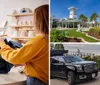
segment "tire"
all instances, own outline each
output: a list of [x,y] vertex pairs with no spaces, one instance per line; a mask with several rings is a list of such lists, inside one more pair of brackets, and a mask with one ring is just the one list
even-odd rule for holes
[[53,77],[54,76],[50,75],[50,79],[53,79]]
[[67,77],[67,78],[69,85],[75,85],[75,77],[73,72],[71,71],[69,71]]
[[52,71],[50,74],[50,79],[51,79],[55,78],[52,76]]

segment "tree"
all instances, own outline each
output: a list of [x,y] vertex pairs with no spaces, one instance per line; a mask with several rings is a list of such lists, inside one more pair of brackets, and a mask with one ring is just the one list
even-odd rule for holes
[[94,27],[96,25],[96,21],[98,17],[99,17],[97,13],[94,12],[90,17],[90,20],[92,23]]
[[88,18],[84,15],[82,14],[79,16],[79,20],[81,20],[81,25],[84,26],[86,25],[86,22],[88,22]]
[[55,17],[54,15],[51,15],[50,20],[51,18],[51,22],[52,24]]
[[52,28],[56,28],[58,23],[57,22],[56,18],[55,20],[55,15],[52,15],[50,18],[52,26]]
[[63,44],[55,44],[55,47],[53,47],[57,50],[64,50],[64,48]]
[[96,20],[94,21],[96,21],[98,17],[98,14],[94,12],[90,17],[90,21]]
[[57,22],[54,18],[53,23],[52,27],[54,28],[57,28],[58,23]]
[[79,19],[83,22],[88,22],[88,18],[84,15],[82,13],[79,17]]

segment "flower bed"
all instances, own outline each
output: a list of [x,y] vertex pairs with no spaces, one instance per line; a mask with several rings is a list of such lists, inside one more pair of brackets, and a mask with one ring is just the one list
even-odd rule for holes
[[87,34],[88,32],[88,35],[92,36],[98,39],[100,39],[100,27],[95,27],[86,32]]

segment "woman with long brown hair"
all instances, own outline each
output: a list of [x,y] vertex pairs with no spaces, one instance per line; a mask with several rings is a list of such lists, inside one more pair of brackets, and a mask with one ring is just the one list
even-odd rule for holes
[[27,77],[27,80],[26,85],[47,85],[48,83],[48,54],[49,50],[48,46],[49,46],[48,44],[49,40],[48,42],[49,28],[49,6],[47,5],[43,5],[35,9],[34,14],[34,29],[36,30],[37,34],[37,36],[32,38],[31,40],[30,40],[20,49],[15,50],[10,47],[9,46],[5,44],[3,39],[0,39],[0,42],[1,52],[0,52],[3,59],[11,63],[16,65],[17,64],[24,64],[24,72]]

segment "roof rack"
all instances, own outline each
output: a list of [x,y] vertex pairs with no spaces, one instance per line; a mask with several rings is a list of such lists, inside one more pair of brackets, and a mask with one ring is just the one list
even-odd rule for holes
[[50,56],[59,56],[60,54],[60,56],[66,53],[68,53],[68,50],[50,50]]

